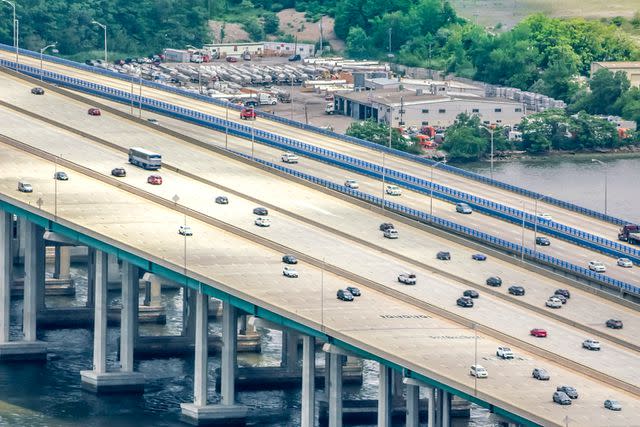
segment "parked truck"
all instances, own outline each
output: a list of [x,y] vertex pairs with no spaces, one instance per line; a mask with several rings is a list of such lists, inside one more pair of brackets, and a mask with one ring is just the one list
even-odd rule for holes
[[325,107],[325,113],[331,115],[333,115],[335,111],[335,107],[333,102],[329,103],[327,103]]
[[270,94],[265,93],[262,93],[258,94],[258,101],[260,105],[276,105],[277,103],[277,98],[273,96]]
[[623,226],[620,231],[618,235],[618,239],[622,241],[628,242],[630,244],[636,244],[640,245],[640,225],[634,224],[628,224]]

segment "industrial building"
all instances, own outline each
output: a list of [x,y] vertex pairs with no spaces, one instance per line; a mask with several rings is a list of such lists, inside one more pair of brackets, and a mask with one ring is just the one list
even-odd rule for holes
[[226,43],[210,44],[204,45],[203,49],[210,51],[213,57],[239,56],[246,52],[254,56],[289,56],[296,53],[302,58],[312,57],[315,53],[315,48],[314,44],[298,43],[272,42],[248,42],[246,43]]
[[606,69],[614,73],[620,71],[625,73],[631,84],[631,86],[640,87],[640,61],[620,61],[618,62],[593,62],[591,65],[591,76],[592,78],[594,73],[601,69]]

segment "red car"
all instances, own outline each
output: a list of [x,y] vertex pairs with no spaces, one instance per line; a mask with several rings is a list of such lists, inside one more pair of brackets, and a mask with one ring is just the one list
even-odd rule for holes
[[530,331],[530,335],[531,335],[535,337],[547,337],[547,331],[544,329],[539,328],[535,328]]
[[88,114],[92,116],[100,116],[101,114],[101,113],[100,109],[96,108],[91,108],[88,110]]
[[161,185],[162,183],[162,177],[159,175],[150,175],[148,178],[147,182],[150,184],[155,185]]
[[256,113],[254,109],[252,108],[243,108],[240,114],[240,118],[244,120],[255,120],[256,118]]

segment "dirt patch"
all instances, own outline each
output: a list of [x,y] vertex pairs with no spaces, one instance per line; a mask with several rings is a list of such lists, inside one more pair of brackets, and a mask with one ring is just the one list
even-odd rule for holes
[[[314,43],[320,40],[320,21],[316,22],[307,22],[304,13],[295,11],[295,9],[285,9],[277,13],[280,21],[279,30],[285,34],[289,34],[295,37],[297,36],[299,42],[309,42]],[[329,42],[334,51],[341,51],[345,48],[343,41],[338,39],[334,31],[334,19],[325,15],[322,19],[323,38],[325,42]]]
[[[222,21],[217,21],[211,20],[209,22],[209,26],[213,35],[213,43],[249,42],[250,38],[247,32],[243,29],[241,24],[235,23],[225,23]],[[221,40],[221,32],[224,27],[224,36]]]

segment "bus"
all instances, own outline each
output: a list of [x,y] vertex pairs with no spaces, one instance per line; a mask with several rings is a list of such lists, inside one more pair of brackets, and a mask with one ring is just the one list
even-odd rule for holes
[[162,159],[161,155],[142,148],[137,147],[129,148],[129,163],[150,170],[155,170],[160,169]]

